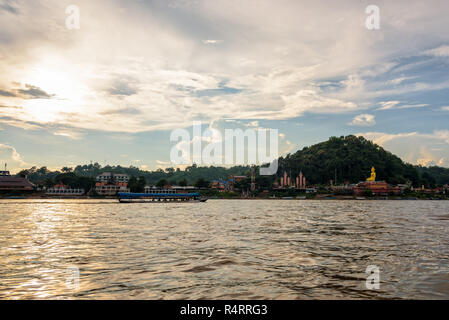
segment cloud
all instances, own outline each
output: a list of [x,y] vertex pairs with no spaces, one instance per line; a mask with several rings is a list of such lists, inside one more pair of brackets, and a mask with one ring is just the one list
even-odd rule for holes
[[399,104],[402,102],[398,101],[386,101],[384,102],[380,102],[381,107],[377,109],[378,111],[382,110],[397,109],[402,109],[417,108],[421,108],[431,106],[428,104]]
[[75,140],[80,140],[84,135],[80,132],[75,130],[65,129],[61,129],[54,132],[54,135],[66,137]]
[[386,110],[391,109],[400,103],[400,101],[384,101],[379,103],[382,107],[377,110]]
[[445,111],[449,111],[449,106],[445,106],[441,107],[441,109]]
[[345,101],[320,95],[320,93],[314,90],[301,90],[290,96],[281,96],[285,103],[285,107],[281,108],[278,112],[272,112],[272,118],[282,119],[298,117],[299,116],[306,112],[315,113],[328,113],[330,114],[347,112],[355,110],[358,108],[357,104],[349,101]]
[[16,92],[21,95],[22,98],[27,99],[49,99],[55,96],[50,94],[49,94],[43,90],[36,86],[31,85],[29,84],[25,84],[25,89],[17,89]]
[[0,143],[0,158],[3,163],[7,163],[9,168],[22,168],[26,166],[26,164],[23,160],[21,156],[14,147],[4,144]]
[[387,85],[398,85],[406,81],[411,80],[416,78],[416,76],[407,76],[409,77],[402,76],[404,77],[400,77],[393,79],[387,81]]
[[421,108],[431,106],[428,104],[409,104],[407,105],[402,105],[397,108],[398,109],[402,109],[417,108]]
[[171,0],[168,4],[169,7],[174,8],[184,8],[196,5],[198,5],[200,0]]
[[360,133],[356,135],[359,136],[363,136],[368,139],[381,146],[385,145],[388,142],[394,139],[411,137],[415,136],[419,133],[415,132],[407,133],[391,134],[379,132],[368,132],[366,133]]
[[[159,144],[150,131],[190,127],[194,119],[209,123],[222,119],[240,121],[230,124],[246,129],[249,123],[280,127],[289,133],[300,122],[305,135],[313,130],[315,137],[306,138],[315,141],[335,133],[335,127],[330,122],[346,124],[356,115],[373,114],[376,109],[388,110],[399,119],[391,133],[380,134],[378,138],[411,160],[431,159],[437,163],[449,157],[436,149],[438,143],[445,143],[444,134],[431,138],[418,133],[407,136],[413,124],[406,121],[419,121],[421,132],[432,132],[446,114],[440,111],[438,122],[430,122],[427,108],[442,106],[449,90],[448,67],[441,58],[447,56],[449,33],[440,31],[448,29],[449,1],[432,0],[432,5],[422,1],[412,0],[405,5],[399,2],[380,0],[381,14],[381,29],[374,32],[365,29],[365,6],[351,2],[308,1],[246,1],[228,0],[134,1],[76,0],[81,12],[81,30],[67,30],[64,23],[66,2],[58,0],[38,1],[0,1],[0,106],[19,106],[0,108],[0,122],[6,136],[20,132],[8,126],[24,127],[34,132],[22,132],[26,137],[35,136],[37,141],[44,130],[60,136],[55,141],[59,142],[65,138],[80,139],[90,130],[99,134],[86,136],[86,143],[104,144],[99,135],[115,138],[118,148],[131,155],[135,146],[126,142],[139,136],[126,133],[142,132],[152,144]],[[303,137],[294,140],[280,137],[282,153]],[[327,115],[318,132],[310,114]],[[147,156],[166,160],[166,155],[154,153]],[[422,144],[429,148],[430,156],[419,150]],[[45,142],[49,149],[60,151],[58,147]],[[409,108],[414,108],[413,118],[407,117]],[[356,123],[369,124],[365,118]],[[80,145],[79,141],[71,141],[70,145]]]
[[130,115],[141,114],[142,112],[140,109],[136,108],[129,107],[125,107],[123,108],[107,110],[102,112],[101,111],[101,115]]
[[365,85],[366,81],[360,78],[360,76],[356,74],[350,74],[346,80],[341,81],[341,84],[348,90],[355,90],[363,88]]
[[41,129],[44,127],[40,124],[29,121],[26,121],[18,120],[12,117],[5,116],[1,116],[1,111],[0,114],[0,123],[3,123],[7,125],[27,130],[32,130]]
[[373,126],[376,124],[375,117],[374,115],[368,114],[361,114],[356,116],[355,116],[351,122],[350,121],[349,125],[354,126],[362,126],[366,127]]
[[[11,79],[28,84],[19,91],[3,90],[0,98],[13,98],[12,93],[26,100],[21,109],[7,114],[18,121],[39,123],[46,126],[50,123],[82,129],[105,131],[139,132],[187,127],[195,120],[210,121],[227,118],[256,121],[300,118],[308,113],[335,114],[369,109],[378,101],[398,101],[398,105],[381,105],[382,110],[400,106],[398,94],[448,88],[448,83],[411,83],[416,75],[407,73],[401,59],[428,51],[428,42],[422,34],[441,34],[448,21],[443,9],[449,8],[447,2],[437,1],[439,6],[427,6],[419,1],[413,1],[407,6],[389,2],[384,4],[382,29],[377,32],[368,32],[360,22],[367,17],[362,7],[348,3],[342,5],[316,1],[308,3],[288,2],[281,4],[268,1],[263,6],[253,1],[242,3],[233,0],[149,2],[139,1],[109,3],[104,11],[105,1],[77,1],[82,10],[81,29],[74,33],[66,29],[60,14],[65,10],[65,2],[49,0],[45,4],[37,1],[5,2],[21,11],[19,15],[5,14],[0,21],[1,42],[0,84],[11,83]],[[448,43],[449,35],[443,34],[434,41],[436,47],[432,54],[444,52],[438,44]],[[417,107],[432,103],[426,102],[402,106]],[[102,11],[99,19],[94,13]]]
[[428,50],[424,52],[424,55],[428,55],[436,57],[449,57],[449,45],[442,45],[442,46]]
[[[365,37],[365,29],[356,26],[354,19],[337,20],[332,28],[321,30],[338,11],[343,17],[356,16],[364,17],[363,10],[308,4],[304,6],[292,2],[286,6],[268,2],[263,10],[254,3],[231,5],[226,1],[175,1],[159,6],[146,2],[126,2],[126,10],[117,5],[109,4],[105,12],[102,3],[80,0],[79,5],[83,12],[81,29],[76,34],[67,31],[63,25],[54,25],[48,21],[60,21],[61,3],[54,1],[44,6],[38,3],[21,2],[21,10],[28,20],[20,16],[1,21],[0,25],[13,39],[3,60],[0,70],[23,83],[32,83],[34,87],[21,89],[26,98],[42,98],[59,97],[58,105],[46,106],[45,115],[35,113],[44,103],[29,103],[22,112],[13,116],[23,121],[36,121],[45,124],[50,121],[83,129],[134,132],[168,129],[188,126],[194,120],[210,121],[227,117],[258,120],[297,117],[307,112],[336,113],[356,109],[359,103],[346,99],[340,99],[316,88],[315,83],[324,77],[345,77],[349,70],[355,70],[375,61],[370,47],[359,41]],[[351,88],[365,81],[355,75],[348,78],[347,88]],[[124,115],[108,111],[124,109],[131,105],[137,112]],[[93,19],[89,13],[103,11],[102,19]],[[212,51],[204,45],[226,44]],[[303,31],[304,26],[316,29],[315,34]],[[149,42],[147,30],[152,30],[153,37]],[[30,75],[19,71],[26,68],[32,71]],[[209,30],[214,36],[210,37],[203,30]],[[19,29],[16,25],[26,25],[26,29]],[[269,10],[272,14],[267,16],[265,10]],[[116,34],[112,42],[110,34]]]
[[14,6],[14,2],[16,1],[10,0],[0,0],[0,11],[3,11],[1,10],[14,14],[19,14],[19,10]]
[[16,94],[12,92],[3,90],[0,90],[0,96],[9,97],[16,97]]
[[127,77],[122,78],[114,80],[111,85],[106,88],[105,91],[106,92],[113,96],[117,95],[118,96],[131,96],[138,93],[138,90],[136,86],[138,81],[135,79]]
[[205,44],[219,44],[223,42],[222,40],[217,40],[210,39],[206,40],[202,40],[202,43]]
[[449,159],[449,130],[436,130],[432,133],[421,133],[417,132],[399,133],[368,132],[364,133],[358,133],[357,136],[362,136],[380,145],[396,154],[405,161],[414,164],[419,164],[427,166],[434,165],[449,167],[449,162],[446,160]]
[[49,94],[43,90],[36,86],[25,84],[25,87],[23,88],[18,89],[14,89],[10,91],[4,90],[0,90],[0,96],[6,97],[28,99],[49,99],[54,97],[54,95]]
[[449,130],[436,130],[435,129],[434,134],[436,138],[444,140],[445,142],[449,144]]

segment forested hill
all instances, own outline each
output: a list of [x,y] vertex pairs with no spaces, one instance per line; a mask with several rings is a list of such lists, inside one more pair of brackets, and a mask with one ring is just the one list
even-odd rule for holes
[[[353,183],[365,180],[369,176],[372,165],[376,168],[377,180],[384,180],[392,184],[405,183],[410,180],[416,188],[422,185],[428,187],[449,184],[449,169],[438,167],[421,167],[405,163],[398,157],[362,137],[348,136],[338,138],[333,136],[328,140],[303,149],[279,159],[279,169],[276,176],[257,177],[256,182],[260,187],[270,187],[273,182],[283,175],[284,170],[292,177],[296,177],[301,169],[310,184],[328,184],[337,177],[337,184],[341,184],[347,181]],[[103,166],[96,163],[87,165],[79,165],[74,168],[63,168],[59,171],[49,171],[46,167],[24,170],[19,174],[28,176],[33,182],[50,186],[55,183],[60,181],[74,186],[86,188],[86,185],[94,183],[94,177],[103,172],[123,173],[136,177],[144,177],[147,184],[155,184],[163,180],[171,184],[193,184],[200,180],[204,183],[215,179],[226,179],[230,175],[250,175],[251,170],[250,166],[236,166],[231,168],[215,167],[190,166],[183,170],[171,168],[161,169],[154,171],[145,171],[135,167],[111,166]]]
[[353,183],[365,180],[370,174],[371,167],[374,166],[377,174],[377,180],[384,180],[393,184],[404,183],[410,180],[415,186],[419,186],[423,183],[427,185],[435,182],[436,179],[431,181],[424,181],[426,177],[423,177],[424,172],[420,172],[417,167],[403,162],[400,158],[385,150],[381,147],[362,137],[350,136],[342,137],[332,137],[327,141],[305,148],[283,158],[279,158],[280,169],[277,174],[281,176],[284,170],[296,176],[301,169],[311,184],[327,184],[336,177],[339,184],[347,181]]

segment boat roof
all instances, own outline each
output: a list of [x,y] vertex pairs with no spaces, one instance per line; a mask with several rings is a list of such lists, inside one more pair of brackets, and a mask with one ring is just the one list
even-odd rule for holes
[[200,193],[118,193],[119,198],[130,198],[151,197],[180,197],[178,198],[185,197],[191,197],[200,196]]

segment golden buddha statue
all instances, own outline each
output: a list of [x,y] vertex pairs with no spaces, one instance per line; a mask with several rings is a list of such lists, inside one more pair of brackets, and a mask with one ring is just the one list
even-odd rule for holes
[[376,181],[376,174],[375,169],[373,166],[371,170],[371,175],[370,177],[365,180],[367,181]]

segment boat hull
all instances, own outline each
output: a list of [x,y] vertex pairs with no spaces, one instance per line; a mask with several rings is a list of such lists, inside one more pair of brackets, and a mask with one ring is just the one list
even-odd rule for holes
[[200,197],[199,193],[144,193],[118,193],[119,203],[188,203],[203,202],[207,201],[207,198]]
[[192,200],[194,199],[188,200],[172,200],[164,199],[160,200],[150,199],[119,199],[120,204],[121,203],[155,203],[153,204],[162,203],[196,203],[205,202],[208,200],[206,199],[202,199]]

